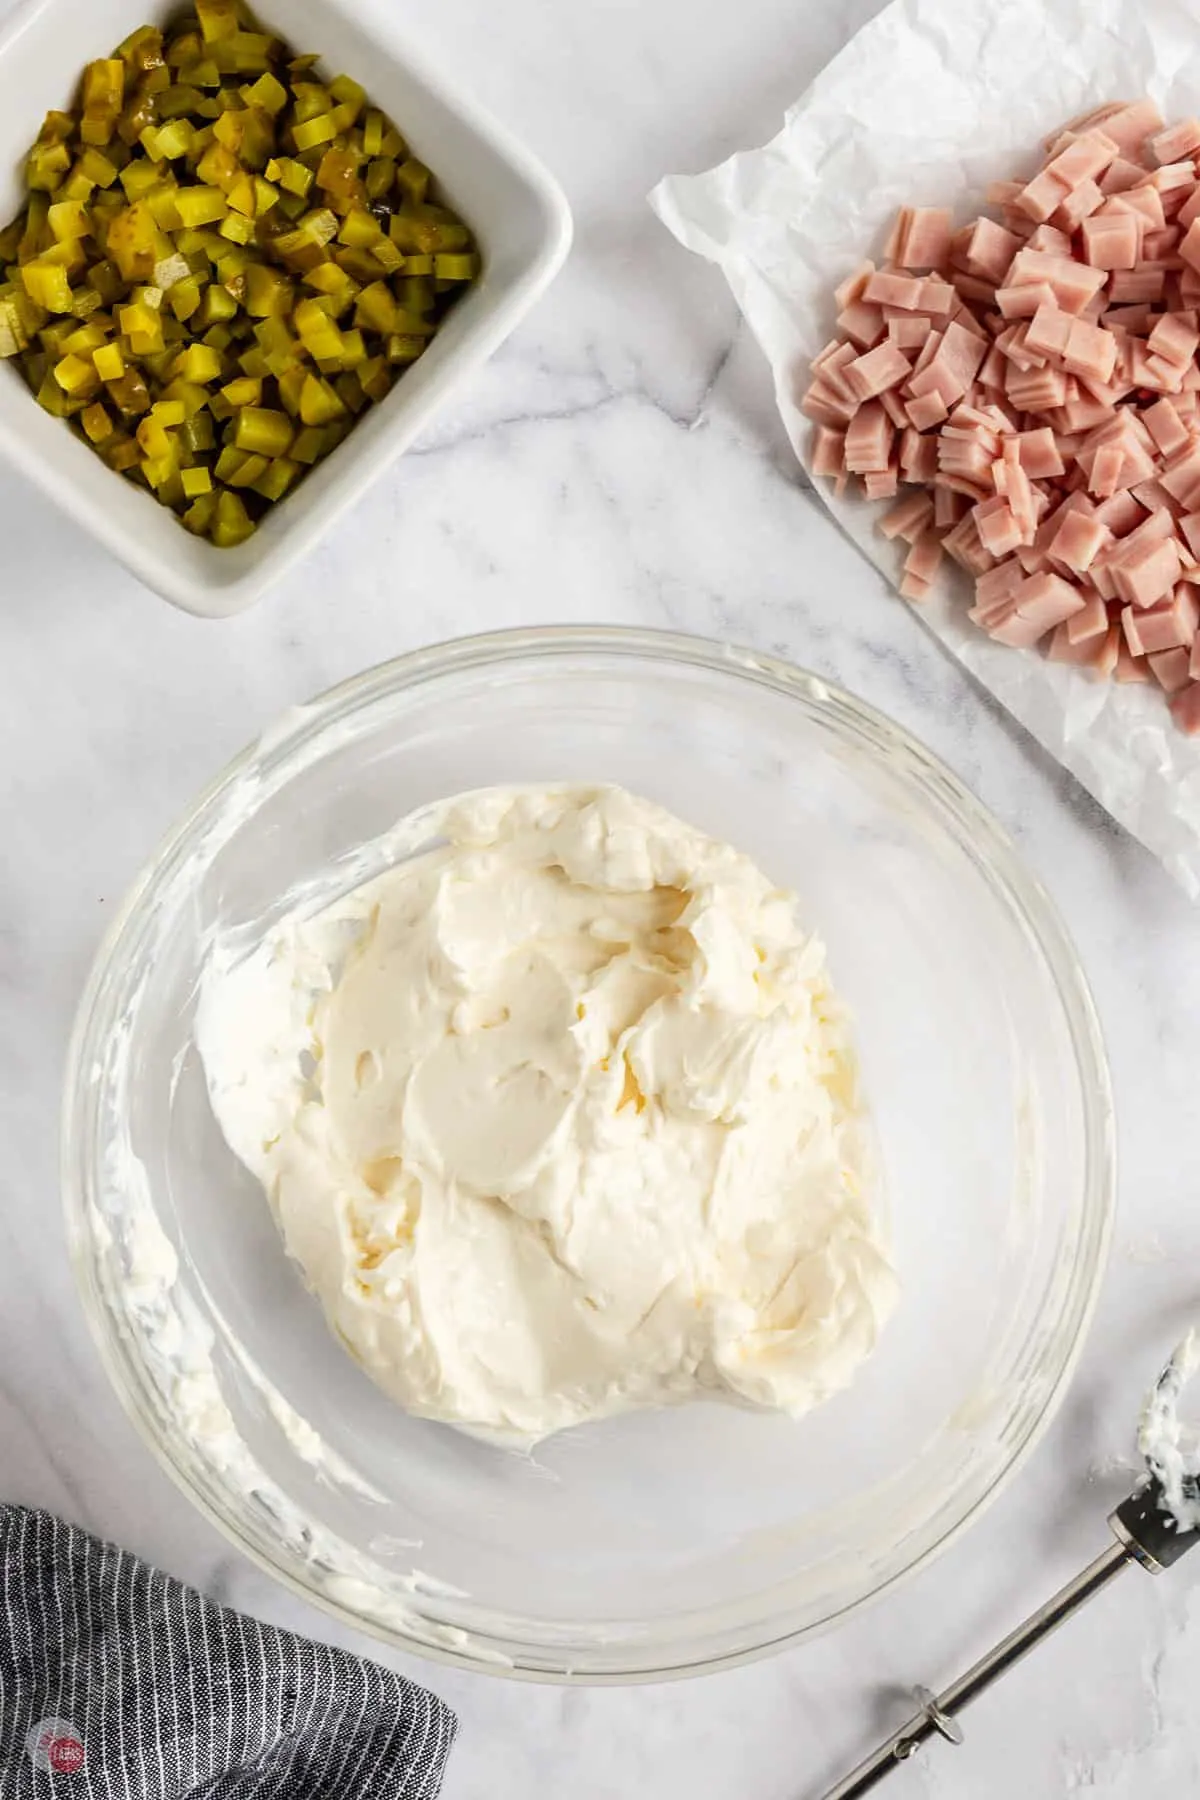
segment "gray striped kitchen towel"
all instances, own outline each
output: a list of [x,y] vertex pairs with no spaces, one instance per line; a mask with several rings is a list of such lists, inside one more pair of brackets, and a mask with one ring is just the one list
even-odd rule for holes
[[433,1695],[364,1659],[309,1641],[229,1611],[129,1554],[43,1512],[0,1504],[0,1800],[303,1800],[432,1800],[439,1790],[456,1728],[453,1714]]

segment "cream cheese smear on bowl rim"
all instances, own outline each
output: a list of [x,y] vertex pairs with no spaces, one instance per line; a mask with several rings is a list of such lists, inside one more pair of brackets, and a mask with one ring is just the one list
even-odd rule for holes
[[331,902],[286,913],[249,955],[219,940],[210,951],[195,1028],[215,1116],[231,1149],[262,1184],[287,1247],[347,1352],[410,1413],[524,1445],[581,1422],[704,1396],[801,1415],[851,1382],[893,1309],[898,1291],[875,1206],[876,1182],[847,1015],[828,981],[823,945],[800,926],[794,902],[748,858],[619,787],[481,789],[429,808],[397,827],[397,839],[430,846]]

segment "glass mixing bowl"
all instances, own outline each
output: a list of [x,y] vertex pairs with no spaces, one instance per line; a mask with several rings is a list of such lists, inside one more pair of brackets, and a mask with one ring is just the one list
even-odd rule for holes
[[[993,820],[942,765],[893,723],[823,681],[772,659],[683,637],[601,629],[513,632],[420,652],[370,672],[287,716],[202,796],[141,877],[104,945],[80,1008],[65,1102],[65,1189],[71,1248],[87,1311],[115,1388],[162,1464],[236,1545],[296,1591],[393,1643],[482,1669],[555,1679],[632,1680],[714,1668],[824,1628],[931,1556],[983,1509],[1043,1431],[1070,1377],[1103,1269],[1113,1190],[1112,1112],[1104,1052],[1086,986],[1060,920]],[[570,781],[621,783],[740,847],[798,895],[801,916],[827,940],[834,981],[851,1005],[883,1163],[902,1298],[877,1352],[851,1389],[800,1421],[703,1402],[560,1433],[526,1457],[402,1413],[341,1350],[283,1250],[262,1191],[230,1154],[212,1117],[192,1033],[198,975],[214,929],[239,930],[248,948],[296,897],[336,892],[346,857],[420,804],[481,785]]]

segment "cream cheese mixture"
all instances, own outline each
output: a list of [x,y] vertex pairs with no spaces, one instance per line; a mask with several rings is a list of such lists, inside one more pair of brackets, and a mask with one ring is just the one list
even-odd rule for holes
[[619,788],[481,790],[428,814],[430,848],[316,912],[293,911],[244,960],[214,952],[202,992],[197,1032],[215,1114],[233,1151],[264,1185],[285,1240],[346,1349],[410,1413],[531,1440],[586,1420],[705,1395],[801,1414],[851,1381],[895,1303],[896,1283],[870,1207],[869,1161],[847,1018],[828,981],[823,946],[798,925],[794,901],[740,853]]

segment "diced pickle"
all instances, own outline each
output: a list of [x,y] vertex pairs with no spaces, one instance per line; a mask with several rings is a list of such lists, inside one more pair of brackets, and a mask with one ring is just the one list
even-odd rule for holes
[[285,413],[254,406],[246,406],[238,413],[234,427],[234,445],[239,449],[273,458],[285,455],[290,447],[294,434],[291,422]]
[[360,85],[344,75],[324,81],[313,56],[299,56],[253,20],[243,0],[193,0],[193,10],[166,32],[147,24],[83,72],[75,112],[49,112],[27,159],[23,210],[0,234],[0,356],[18,367],[39,405],[71,427],[114,470],[175,511],[186,529],[224,549],[246,541],[264,514],[339,446],[365,409],[382,401],[424,350],[480,262],[470,230],[441,201],[432,176]]

